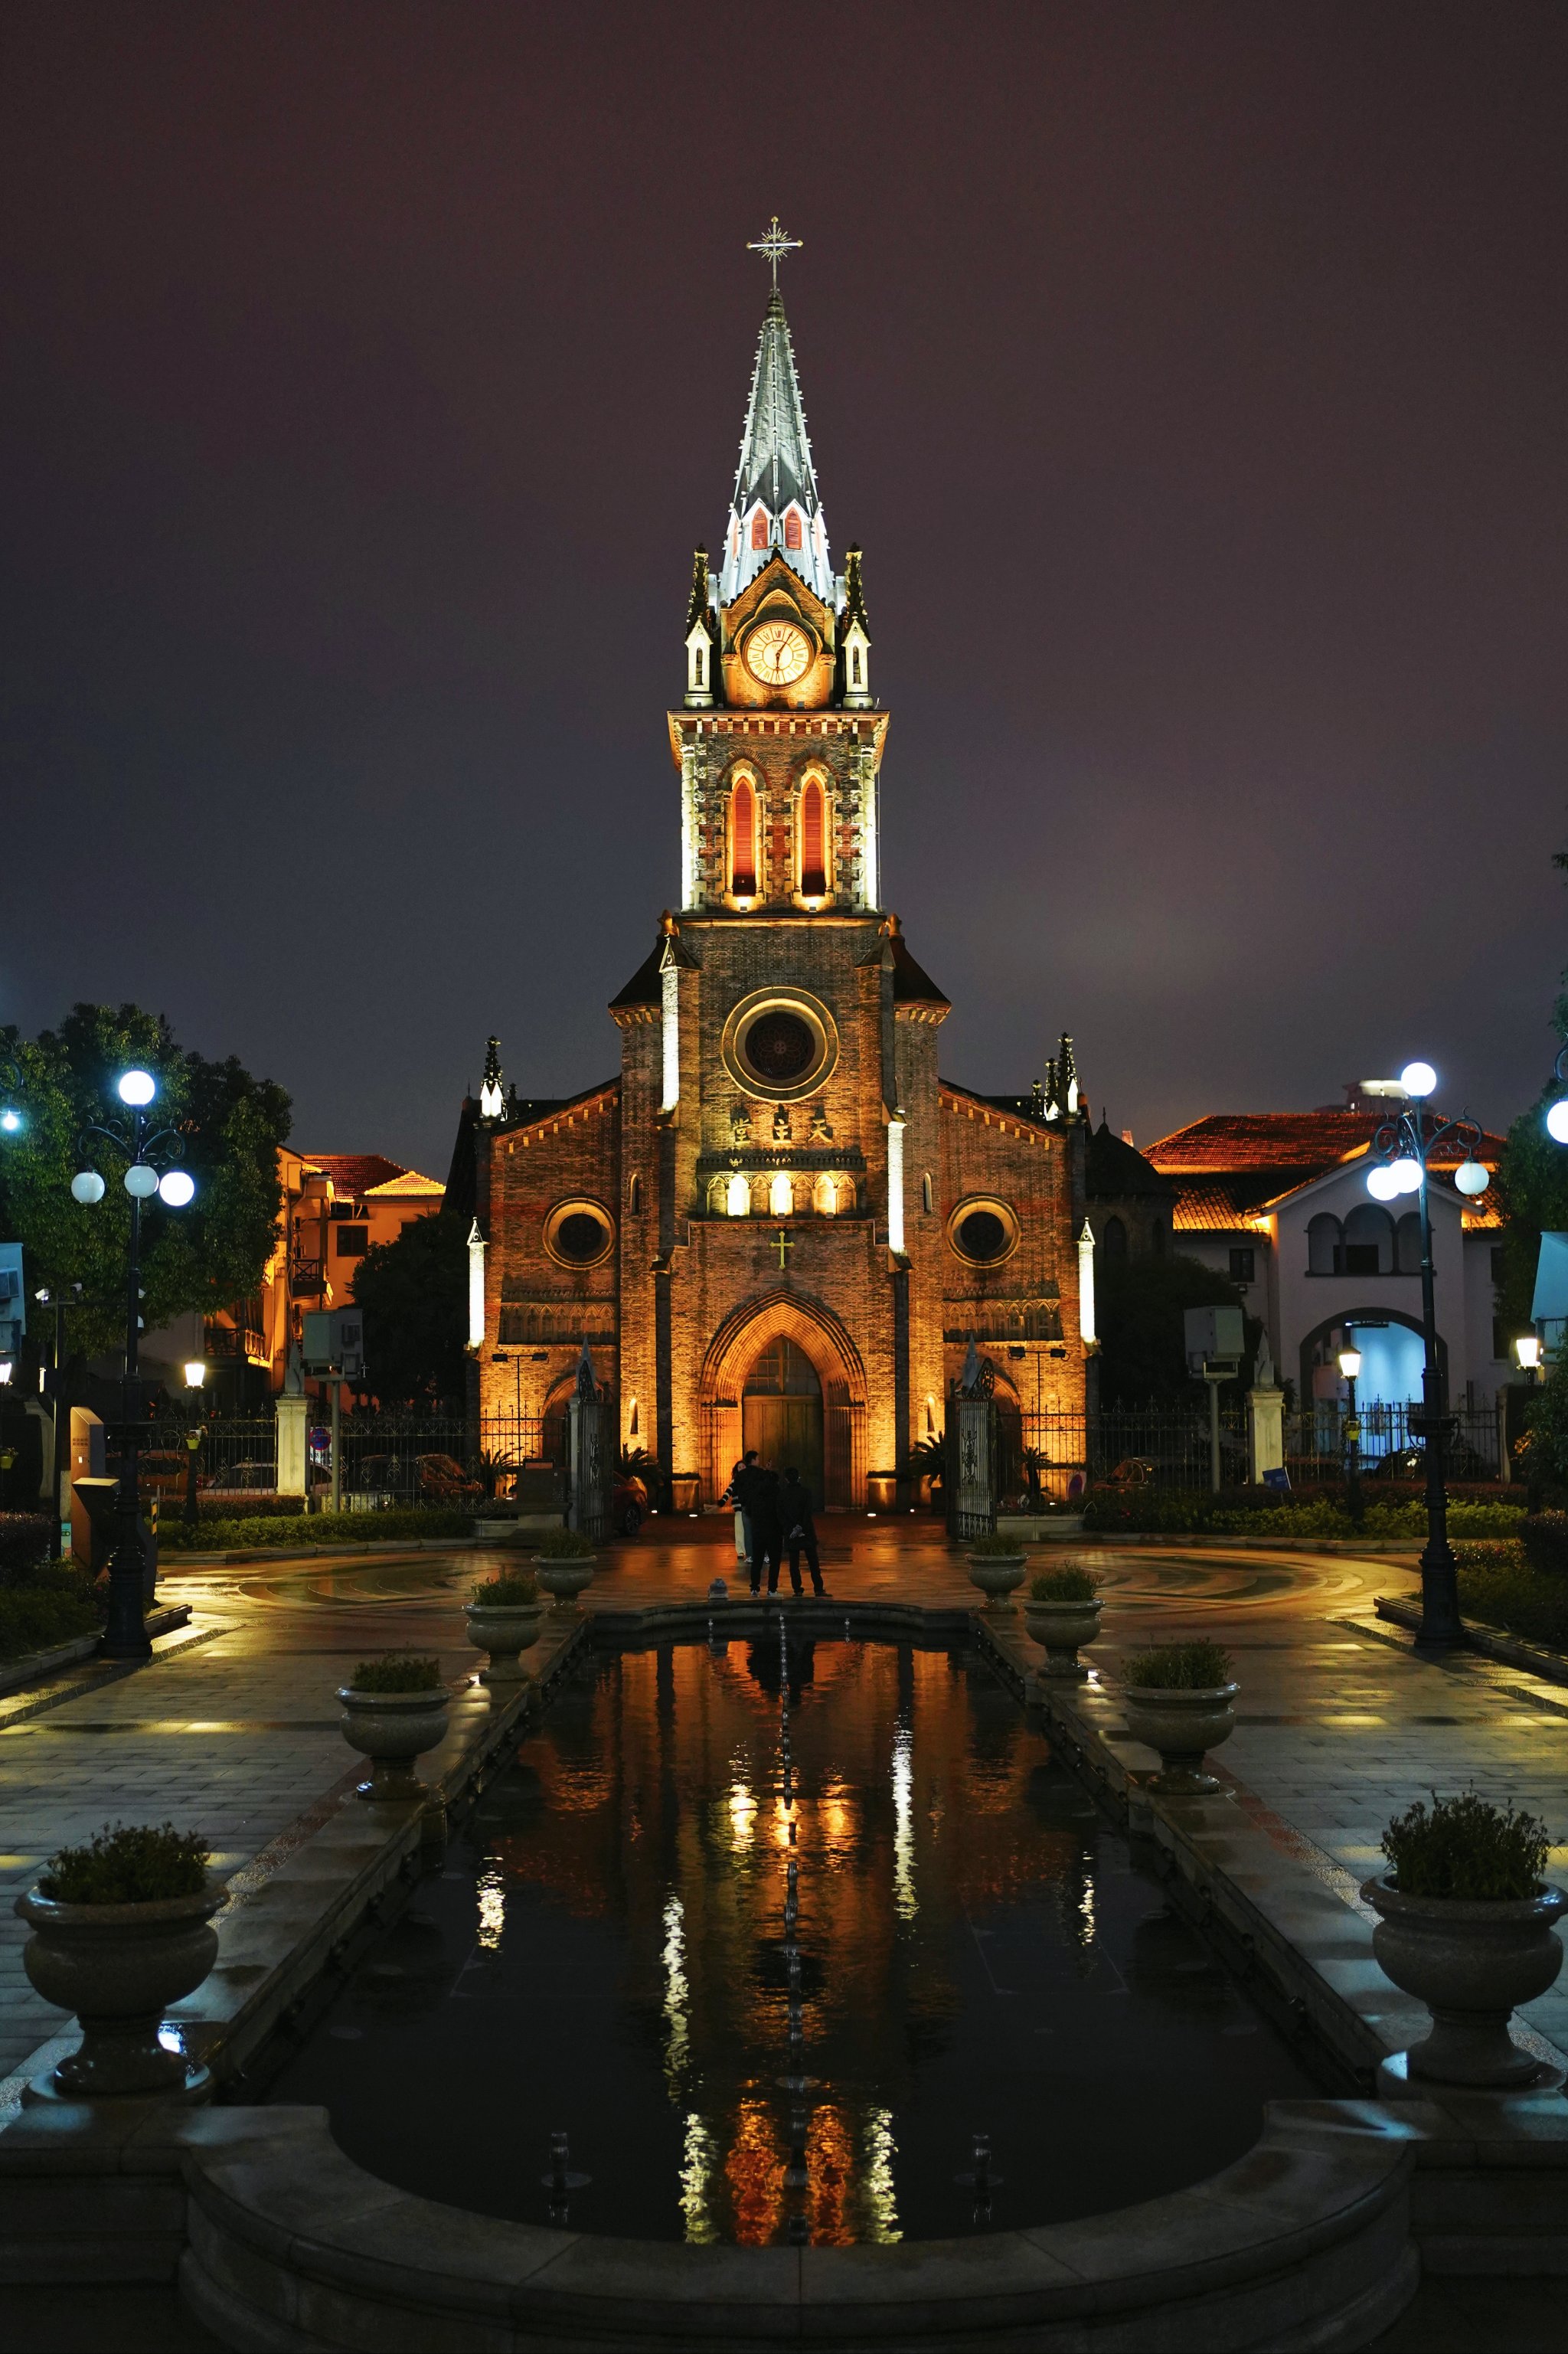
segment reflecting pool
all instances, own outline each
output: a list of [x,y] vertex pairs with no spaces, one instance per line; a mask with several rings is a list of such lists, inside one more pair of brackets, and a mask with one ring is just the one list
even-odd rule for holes
[[[973,1653],[899,1643],[788,1638],[772,1627],[756,1639],[588,1655],[454,1839],[442,1873],[425,1882],[268,2093],[270,2100],[326,2104],[337,2141],[358,2163],[403,2188],[493,2215],[545,2222],[564,2207],[572,2228],[693,2242],[889,2242],[1053,2221],[1121,2206],[1205,2177],[1251,2146],[1266,2101],[1320,2090],[1160,1893],[1012,1696]],[[565,2130],[582,2185],[562,2199],[544,2186],[553,2133]],[[975,2135],[989,2136],[994,2179],[989,2197],[971,2181]]]

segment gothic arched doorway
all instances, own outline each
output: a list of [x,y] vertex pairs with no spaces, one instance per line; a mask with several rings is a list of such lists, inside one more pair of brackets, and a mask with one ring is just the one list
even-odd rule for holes
[[793,1464],[814,1498],[824,1494],[824,1424],[822,1387],[815,1368],[802,1349],[783,1333],[769,1339],[750,1363],[742,1390],[743,1449],[756,1448],[764,1463],[780,1471]]

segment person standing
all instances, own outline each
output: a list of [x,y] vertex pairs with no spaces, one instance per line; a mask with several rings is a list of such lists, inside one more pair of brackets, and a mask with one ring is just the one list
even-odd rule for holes
[[745,1452],[733,1467],[730,1485],[726,1500],[735,1507],[735,1542],[737,1565],[749,1566],[752,1551],[752,1533],[747,1500],[752,1475],[759,1458],[755,1448]]
[[776,1470],[758,1462],[752,1467],[747,1490],[752,1538],[749,1569],[750,1593],[758,1595],[764,1558],[770,1566],[769,1592],[776,1591],[782,1550],[782,1532],[779,1517],[779,1482]]
[[[814,1524],[812,1495],[801,1480],[798,1468],[786,1467],[779,1490],[779,1518],[787,1550],[793,1593],[799,1597],[802,1591],[800,1566],[800,1553],[804,1552],[816,1596],[825,1593],[821,1571],[818,1541]],[[769,1592],[776,1590],[779,1572],[776,1564],[769,1575]]]

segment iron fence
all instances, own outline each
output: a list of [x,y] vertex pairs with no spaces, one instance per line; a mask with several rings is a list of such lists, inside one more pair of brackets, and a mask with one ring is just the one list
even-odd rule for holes
[[[200,1426],[203,1441],[196,1455],[198,1494],[214,1501],[275,1492],[277,1481],[277,1434],[274,1416],[250,1418],[209,1417],[156,1420],[148,1424],[139,1438],[139,1480],[143,1492],[163,1496],[185,1493],[189,1458],[186,1433]],[[117,1472],[119,1461],[111,1445],[107,1468]]]
[[[1207,1491],[1211,1483],[1211,1431],[1206,1414],[1151,1407],[1143,1409],[1108,1409],[1097,1415],[1063,1414],[1001,1417],[999,1431],[1000,1492],[1004,1500],[1027,1497],[1035,1489],[1062,1500],[1092,1485],[1146,1486]],[[1241,1484],[1247,1477],[1248,1453],[1245,1415],[1234,1408],[1222,1410],[1220,1420],[1221,1471],[1224,1484]]]
[[[1424,1411],[1418,1404],[1372,1402],[1358,1408],[1356,1447],[1360,1470],[1369,1478],[1420,1478],[1424,1462],[1425,1437],[1414,1426]],[[1348,1467],[1351,1442],[1348,1407],[1341,1402],[1321,1401],[1285,1418],[1286,1463],[1295,1485],[1341,1478]],[[1502,1476],[1497,1413],[1491,1406],[1451,1408],[1446,1417],[1446,1473],[1451,1481],[1494,1480]]]

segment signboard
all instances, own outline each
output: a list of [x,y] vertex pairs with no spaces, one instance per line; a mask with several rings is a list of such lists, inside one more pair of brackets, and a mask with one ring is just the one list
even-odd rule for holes
[[26,1332],[26,1300],[23,1272],[23,1247],[18,1242],[0,1243],[0,1356],[15,1355]]
[[362,1311],[351,1308],[343,1310],[306,1311],[303,1318],[302,1353],[303,1371],[310,1375],[323,1376],[336,1375],[354,1384],[366,1379]]
[[1191,1373],[1202,1373],[1206,1364],[1226,1362],[1239,1362],[1245,1352],[1244,1316],[1241,1308],[1227,1306],[1209,1306],[1184,1310],[1184,1337],[1186,1359]]

